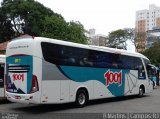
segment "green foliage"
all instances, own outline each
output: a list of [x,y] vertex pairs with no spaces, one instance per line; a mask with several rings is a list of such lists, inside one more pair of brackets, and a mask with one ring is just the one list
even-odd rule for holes
[[109,34],[109,41],[110,47],[119,48],[127,49],[126,48],[126,43],[125,43],[128,37],[128,32],[124,30],[120,29],[115,31],[114,31],[110,33]]
[[1,7],[0,10],[0,36],[1,42],[5,42],[3,41],[8,40],[8,36],[12,36],[13,33],[14,35],[13,29],[12,31],[12,26],[11,22],[10,22],[6,20],[6,16],[4,14],[4,10],[3,12]]
[[76,42],[79,42],[85,44],[87,43],[86,36],[84,34],[85,31],[82,24],[79,23],[81,22],[76,22],[72,21],[68,23],[67,33],[68,35],[67,34],[67,39],[71,39],[72,43],[75,38]]
[[157,43],[154,43],[153,47],[150,48],[144,51],[143,54],[149,58],[152,64],[157,65],[155,66],[159,66],[160,62],[160,42],[155,42]]
[[79,43],[86,43],[87,39],[84,35],[84,29],[82,25],[80,23],[74,22],[67,23],[61,15],[53,12],[51,9],[47,8],[38,2],[33,0],[3,0],[3,1],[0,8],[0,18],[1,16],[0,23],[0,28],[5,30],[0,32],[0,39],[7,40],[9,40],[15,37],[17,37],[23,34],[27,34],[35,36],[52,38],[66,40]]
[[44,22],[45,20],[44,25],[44,26],[42,34],[43,37],[48,37],[58,39],[65,39],[66,37],[67,25],[65,21],[63,20],[65,19],[61,19],[57,16],[50,16],[52,17],[46,16]]

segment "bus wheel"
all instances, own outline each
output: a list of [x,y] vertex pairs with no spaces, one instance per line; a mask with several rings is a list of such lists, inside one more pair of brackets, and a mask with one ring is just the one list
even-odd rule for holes
[[84,107],[86,104],[88,100],[87,92],[85,90],[81,89],[79,90],[78,91],[76,95],[76,102],[75,102],[77,107]]
[[144,91],[143,87],[140,87],[139,90],[139,97],[143,97],[144,93]]

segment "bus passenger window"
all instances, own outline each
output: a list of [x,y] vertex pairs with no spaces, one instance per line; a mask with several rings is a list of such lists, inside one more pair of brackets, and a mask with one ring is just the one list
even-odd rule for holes
[[112,62],[112,68],[118,68],[118,64],[116,62]]
[[83,60],[81,60],[80,64],[86,66],[91,66],[92,68],[93,64],[91,61],[90,61],[85,57],[84,56]]

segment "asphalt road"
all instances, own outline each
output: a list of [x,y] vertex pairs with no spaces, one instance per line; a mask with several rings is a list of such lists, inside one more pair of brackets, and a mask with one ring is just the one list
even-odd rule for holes
[[[133,113],[160,113],[160,88],[157,88],[151,93],[141,98],[139,98],[135,96],[131,96],[115,98],[111,98],[107,99],[90,101],[89,103],[86,107],[82,108],[76,108],[73,103],[66,104],[52,105],[54,104],[46,105],[39,105],[29,104],[11,103],[4,100],[0,100],[0,114],[1,112],[0,118],[5,119],[32,119],[30,118],[38,119],[42,119],[40,118],[47,119],[55,119],[53,118],[60,119],[73,118],[73,119],[77,118],[78,119],[93,118],[98,119],[96,118],[100,118],[104,119],[105,118],[104,114],[109,113],[115,113],[122,114],[120,113],[128,114]],[[160,114],[159,114],[159,118],[160,118]]]

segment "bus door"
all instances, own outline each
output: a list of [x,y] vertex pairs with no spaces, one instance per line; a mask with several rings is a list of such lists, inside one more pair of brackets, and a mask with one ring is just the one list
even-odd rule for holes
[[[155,75],[155,72],[156,70],[153,65],[149,64],[147,66],[147,70],[149,81],[150,79],[153,83],[153,87],[155,86],[154,82],[155,83],[153,79],[154,79]],[[150,83],[149,82],[149,84],[150,84]]]

